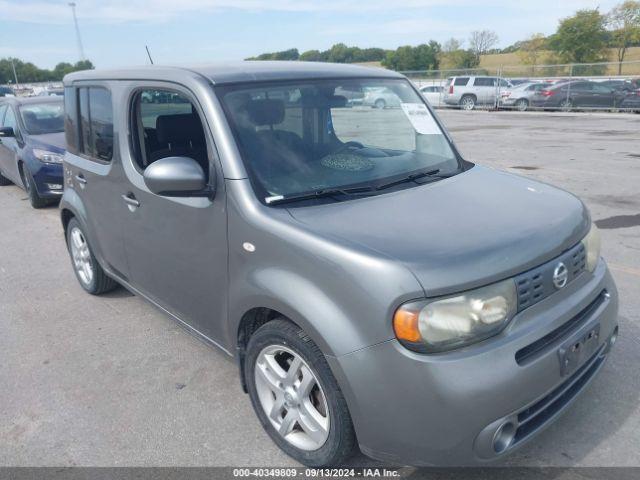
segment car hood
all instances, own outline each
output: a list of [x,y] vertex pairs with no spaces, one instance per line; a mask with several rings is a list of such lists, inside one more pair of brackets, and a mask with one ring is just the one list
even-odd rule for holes
[[34,135],[29,135],[29,141],[32,147],[39,148],[44,148],[55,153],[64,153],[66,145],[65,144],[65,135],[63,131],[59,133],[53,133]]
[[372,197],[309,207],[289,208],[290,214],[307,229],[328,237],[340,237],[401,262],[413,272],[428,296],[441,295],[476,287],[511,276],[548,261],[577,243],[588,231],[590,224],[589,213],[578,198],[560,189],[515,175],[476,165],[464,173],[429,184]]

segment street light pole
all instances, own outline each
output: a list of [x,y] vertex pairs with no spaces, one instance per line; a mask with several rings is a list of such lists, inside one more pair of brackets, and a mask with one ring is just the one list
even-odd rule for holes
[[76,34],[77,44],[80,56],[80,60],[83,61],[85,60],[84,50],[83,47],[79,28],[75,8],[77,3],[71,2],[67,4],[71,7],[73,16]]

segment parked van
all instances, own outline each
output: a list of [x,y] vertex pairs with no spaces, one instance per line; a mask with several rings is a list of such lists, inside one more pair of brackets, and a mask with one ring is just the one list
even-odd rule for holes
[[503,90],[514,87],[510,81],[502,78],[486,76],[458,76],[449,78],[446,84],[444,98],[445,104],[458,106],[464,110],[472,110],[477,106],[488,106],[493,107],[497,105],[501,90]]
[[[433,111],[406,77],[394,72],[347,65],[295,62],[251,62],[218,66],[185,68],[153,67],[75,73],[65,76],[66,142],[61,218],[75,274],[85,291],[98,295],[121,285],[151,302],[206,342],[223,350],[238,362],[241,381],[265,430],[282,450],[306,466],[341,465],[358,446],[367,455],[390,462],[417,465],[481,464],[512,452],[554,421],[579,395],[601,369],[617,336],[617,290],[599,251],[599,235],[584,204],[573,195],[542,183],[465,161]],[[393,93],[399,108],[350,108],[344,93],[383,90]]]

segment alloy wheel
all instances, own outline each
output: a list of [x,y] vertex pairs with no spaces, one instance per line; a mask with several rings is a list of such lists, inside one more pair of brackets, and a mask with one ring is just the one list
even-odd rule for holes
[[94,275],[94,271],[90,252],[88,244],[80,228],[74,227],[71,232],[70,237],[70,244],[71,254],[76,272],[81,281],[86,285],[91,284]]
[[472,97],[464,97],[461,101],[461,105],[463,110],[467,110],[468,111],[473,110],[475,106],[475,102]]
[[327,401],[322,388],[315,374],[299,354],[282,345],[271,345],[264,348],[257,357],[254,369],[256,390],[262,407],[272,426],[286,441],[298,448],[309,451],[321,448],[329,436],[330,419]]

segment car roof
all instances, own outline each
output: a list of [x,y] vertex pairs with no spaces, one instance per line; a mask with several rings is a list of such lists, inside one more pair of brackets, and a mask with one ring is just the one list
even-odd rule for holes
[[0,103],[10,103],[16,105],[43,104],[42,103],[63,103],[63,97],[59,96],[45,96],[23,97],[17,97],[0,97]]
[[77,81],[92,80],[175,80],[186,75],[190,76],[197,75],[205,77],[215,84],[221,84],[283,80],[334,78],[360,78],[365,77],[388,78],[404,78],[404,76],[393,71],[384,69],[347,64],[340,64],[316,62],[284,61],[245,61],[216,64],[185,66],[164,66],[154,65],[106,70],[88,70],[69,74],[64,77],[64,83],[69,84]]

